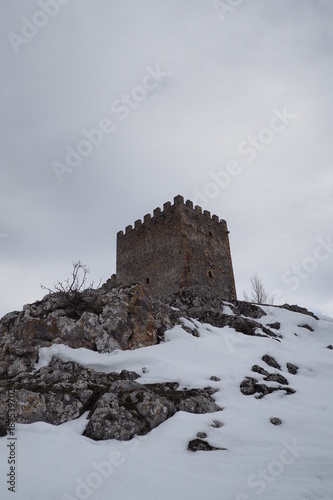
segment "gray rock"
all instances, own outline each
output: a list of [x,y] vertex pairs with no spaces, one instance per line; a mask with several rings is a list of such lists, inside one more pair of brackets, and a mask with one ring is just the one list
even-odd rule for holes
[[[210,287],[199,285],[193,285],[176,294],[170,296],[164,297],[162,301],[155,301],[156,304],[162,303],[167,304],[180,310],[184,314],[190,317],[195,318],[202,322],[209,323],[214,326],[222,327],[226,325],[231,321],[233,317],[223,313],[223,301],[220,295]],[[236,316],[245,316],[248,318],[258,319],[266,314],[259,306],[242,301],[232,301],[227,303]]]
[[[24,306],[24,311],[9,313],[0,320],[0,377],[15,377],[18,373],[31,371],[38,360],[38,348],[43,347],[48,347],[55,343],[61,343],[74,348],[83,347],[100,352],[111,352],[117,349],[133,349],[158,343],[152,302],[141,285],[133,285],[129,287],[107,289],[102,287],[96,290],[88,290],[76,295],[74,301],[64,293],[56,293],[47,295],[40,301]],[[176,321],[176,314],[169,314],[173,317],[169,321],[164,317],[164,323],[169,326],[173,326],[172,321]],[[162,312],[159,317],[161,329],[163,323]]]
[[300,326],[298,327],[304,328],[312,332],[315,330],[309,325],[307,324],[302,324],[297,326]]
[[283,376],[280,374],[276,373],[274,374],[270,374],[265,377],[264,378],[265,381],[272,381],[276,382],[280,384],[288,385],[289,383],[287,379]]
[[191,440],[188,445],[188,451],[194,452],[199,451],[205,451],[222,450],[224,451],[228,449],[226,448],[215,447],[211,445],[206,441],[202,439],[198,439]]
[[266,354],[266,355],[263,356],[262,359],[266,364],[274,368],[281,370],[281,367],[275,359],[271,356]]
[[[64,362],[54,356],[49,366],[32,373],[22,372],[11,379],[11,388],[15,391],[16,409],[16,422],[21,423],[29,423],[41,421],[56,425],[78,418],[85,412],[89,412],[89,421],[84,435],[94,439],[112,439],[127,440],[138,434],[143,435],[159,425],[180,410],[195,413],[215,412],[221,410],[211,396],[216,391],[212,388],[200,389],[178,390],[178,383],[152,384],[143,385],[135,381],[140,375],[124,370],[120,373],[100,373],[71,362]],[[0,381],[0,428],[5,432],[6,428],[8,388],[6,381]]]
[[213,424],[212,422],[211,427],[215,428],[219,428],[223,426],[224,425],[221,421],[215,420],[213,420]]
[[298,368],[297,366],[291,363],[287,362],[286,365],[289,373],[292,374],[297,374]]
[[271,423],[276,426],[279,425],[283,424],[282,423],[282,420],[276,417],[272,417],[270,420]]
[[259,373],[263,375],[268,376],[269,374],[266,370],[258,365],[253,365],[251,369],[254,372]]
[[186,391],[177,391],[177,384],[150,384],[145,386],[134,381],[117,381],[111,385],[108,393],[104,394],[92,409],[88,425],[85,431],[85,435],[95,440],[104,439],[111,439],[128,440],[137,435],[143,435],[159,425],[180,410],[195,413],[204,413],[217,411],[221,409],[211,398],[211,391],[194,389]]
[[317,320],[319,320],[319,318],[313,313],[305,308],[295,305],[283,304],[285,305],[278,306],[274,306],[281,308],[286,309],[293,312],[297,312],[306,315],[308,315],[316,319]]
[[240,383],[240,389],[243,395],[255,395],[256,399],[260,399],[266,395],[276,391],[283,390],[287,394],[294,394],[295,390],[291,388],[287,387],[275,386],[269,386],[265,384],[260,384],[257,379],[251,377],[247,377]]
[[272,328],[278,330],[281,328],[281,324],[279,322],[276,322],[272,323],[266,325],[270,328]]

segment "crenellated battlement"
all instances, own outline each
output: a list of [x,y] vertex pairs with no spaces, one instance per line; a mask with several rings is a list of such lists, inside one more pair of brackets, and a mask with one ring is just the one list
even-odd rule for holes
[[178,210],[182,211],[182,210],[200,214],[204,217],[216,223],[220,224],[220,229],[224,229],[227,231],[226,220],[220,219],[217,215],[213,215],[207,210],[203,210],[200,206],[196,205],[194,206],[192,200],[187,200],[184,203],[184,199],[181,195],[177,195],[174,199],[173,205],[170,201],[163,204],[163,211],[159,206],[153,210],[153,214],[146,214],[141,221],[141,219],[136,220],[133,225],[126,226],[125,231],[119,231],[116,237],[121,238],[142,227],[159,222],[166,217]]
[[133,225],[128,225],[124,231],[119,231],[117,235],[117,269],[116,282],[120,285],[129,285],[133,283],[140,283],[147,288],[152,297],[161,297],[165,295],[176,293],[185,288],[195,285],[201,285],[214,288],[225,299],[236,299],[236,293],[231,258],[227,225],[226,221],[195,205],[188,199],[185,203],[183,197],[179,195],[174,198],[173,203],[169,201],[164,204],[162,210],[159,206],[141,219],[137,219]]

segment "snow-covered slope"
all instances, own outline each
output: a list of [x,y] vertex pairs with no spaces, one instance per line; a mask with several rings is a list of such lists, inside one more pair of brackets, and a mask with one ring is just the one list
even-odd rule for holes
[[[279,322],[281,339],[243,335],[228,327],[219,328],[197,322],[184,321],[184,328],[176,326],[165,334],[166,342],[132,351],[116,351],[111,354],[101,354],[84,349],[73,349],[60,345],[40,349],[39,367],[47,365],[53,355],[104,372],[120,372],[123,368],[141,373],[140,384],[175,381],[183,388],[211,386],[218,389],[213,398],[224,410],[208,414],[178,413],[145,436],[122,442],[114,440],[95,442],[81,435],[86,425],[86,414],[77,420],[56,427],[43,423],[15,426],[17,464],[16,493],[8,491],[6,481],[10,436],[0,438],[0,460],[2,476],[0,498],[22,500],[67,500],[82,499],[105,500],[247,500],[261,498],[267,500],[333,499],[333,350],[327,348],[333,341],[333,319],[320,319],[279,308],[264,306],[266,315],[259,320],[264,325]],[[258,365],[270,373],[281,373],[296,392],[288,395],[282,390],[270,393],[259,399],[252,395],[243,395],[239,385],[248,376],[270,387],[278,387],[277,382],[264,382],[264,375],[251,371],[252,365]],[[227,450],[191,452],[187,450],[188,444],[200,432],[210,445]],[[273,356],[282,370],[270,367],[261,359],[265,355]],[[297,374],[288,373],[286,362],[298,366]],[[270,418],[282,419],[282,425],[272,425]],[[199,331],[199,337],[187,333],[194,327]]]

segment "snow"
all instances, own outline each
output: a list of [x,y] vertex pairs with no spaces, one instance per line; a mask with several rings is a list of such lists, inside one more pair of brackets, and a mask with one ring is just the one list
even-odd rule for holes
[[[250,500],[260,498],[266,500],[302,500],[333,499],[333,399],[332,395],[333,351],[326,348],[333,343],[333,320],[324,316],[318,321],[311,317],[271,306],[264,306],[267,315],[260,319],[263,325],[279,321],[282,327],[277,332],[283,336],[280,341],[272,338],[245,336],[228,327],[218,328],[192,320],[182,322],[185,327],[198,330],[200,337],[193,336],[178,325],[166,333],[164,343],[131,351],[116,351],[110,354],[100,354],[84,349],[72,349],[61,344],[41,349],[37,369],[48,364],[53,356],[104,372],[119,372],[123,369],[133,370],[140,374],[139,383],[175,381],[182,387],[213,387],[219,390],[213,397],[223,410],[212,414],[198,415],[180,412],[145,436],[127,442],[111,441],[95,442],[81,435],[87,422],[87,415],[56,427],[40,422],[28,425],[19,424],[16,429],[18,466],[16,493],[8,492],[4,478],[0,486],[0,498],[20,500],[73,500],[77,499],[156,500]],[[241,393],[238,387],[246,375],[262,381],[262,376],[250,370],[257,363],[271,373],[276,371],[261,360],[264,353],[273,356],[281,366],[283,374],[296,393],[290,396],[279,390],[259,400]],[[227,451],[187,452],[187,444],[199,432],[205,432],[209,443],[214,446],[227,448]],[[3,479],[7,469],[8,439],[0,438],[0,460]],[[288,361],[300,367],[296,375],[289,374],[286,367]],[[283,423],[277,427],[270,423],[270,417],[279,417]],[[216,419],[225,425],[219,428],[211,426]],[[306,324],[313,328],[313,332],[301,326]],[[219,377],[219,381],[210,380],[211,376]]]

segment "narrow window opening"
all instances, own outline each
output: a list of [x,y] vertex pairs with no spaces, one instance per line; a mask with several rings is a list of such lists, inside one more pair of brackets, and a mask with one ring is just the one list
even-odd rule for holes
[[209,236],[212,237],[213,236],[212,231],[209,231]]
[[149,284],[150,280],[148,276],[146,279],[146,284]]

